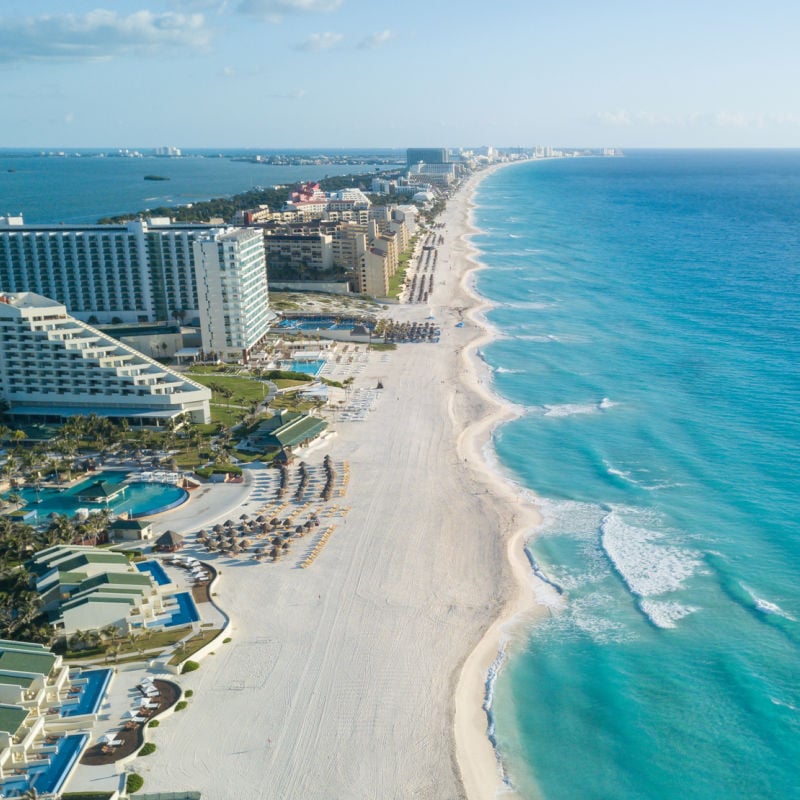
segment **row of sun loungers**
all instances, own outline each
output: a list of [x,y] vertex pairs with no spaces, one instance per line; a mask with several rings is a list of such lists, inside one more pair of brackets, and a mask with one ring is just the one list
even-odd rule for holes
[[305,560],[299,565],[304,569],[310,566],[319,554],[331,535],[335,528],[336,527],[332,525],[325,530],[321,536],[318,542]]

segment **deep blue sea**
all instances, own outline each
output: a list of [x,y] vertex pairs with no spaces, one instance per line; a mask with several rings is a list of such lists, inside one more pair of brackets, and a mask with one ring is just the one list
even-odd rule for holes
[[[250,151],[191,151],[179,158],[155,158],[99,157],[99,151],[69,151],[67,157],[41,156],[38,152],[8,151],[0,153],[0,216],[22,213],[27,224],[82,224],[98,222],[99,218],[165,206],[176,206],[217,197],[225,197],[255,188],[320,179],[332,175],[370,173],[375,167],[364,165],[275,166],[235,160],[236,157],[256,155]],[[145,181],[143,176],[152,174],[167,177],[168,181]],[[374,153],[383,158],[401,155],[395,151],[381,150]]]
[[515,482],[539,495],[544,524],[529,544],[530,557],[563,593],[541,594],[548,610],[543,622],[516,634],[496,684],[493,705],[498,746],[509,780],[524,797],[551,800],[714,800],[800,797],[800,151],[639,151],[620,158],[567,159],[510,166],[488,177],[478,188],[475,220],[482,233],[474,238],[487,268],[475,278],[478,291],[498,305],[486,315],[499,337],[483,350],[498,393],[519,407],[520,417],[496,430],[496,458]]

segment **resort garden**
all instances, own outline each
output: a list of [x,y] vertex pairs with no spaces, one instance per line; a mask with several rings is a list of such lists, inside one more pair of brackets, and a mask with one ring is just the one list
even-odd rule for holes
[[[212,423],[198,426],[185,417],[171,420],[161,429],[138,427],[124,419],[117,421],[95,415],[73,417],[60,426],[36,425],[15,425],[10,418],[0,416],[0,637],[50,643],[51,629],[40,613],[37,596],[24,563],[39,550],[59,544],[107,545],[111,513],[106,509],[81,517],[55,512],[31,525],[24,495],[35,505],[41,492],[69,486],[103,468],[167,469],[171,471],[192,471],[205,478],[213,472],[242,473],[236,462],[272,459],[280,450],[263,452],[239,451],[236,446],[262,421],[282,410],[309,411],[320,403],[300,399],[299,390],[309,385],[310,377],[302,373],[271,371],[246,372],[241,369],[215,366],[197,366],[190,370],[192,379],[212,389]],[[90,655],[110,654],[115,658],[135,657],[143,643],[118,639],[96,631],[77,636],[64,645],[74,656],[83,651]],[[147,649],[169,643],[146,642]]]

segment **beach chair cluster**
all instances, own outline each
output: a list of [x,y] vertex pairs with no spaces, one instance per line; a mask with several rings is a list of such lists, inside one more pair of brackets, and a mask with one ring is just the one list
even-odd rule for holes
[[330,525],[323,533],[311,552],[300,565],[304,569],[309,567],[317,557],[327,542],[336,526]]
[[379,390],[373,389],[361,388],[356,391],[349,402],[339,414],[339,419],[346,421],[361,421],[365,420],[369,412],[374,409],[375,405],[380,394]]
[[174,555],[168,562],[186,570],[192,580],[197,584],[208,582],[211,577],[206,568],[201,562],[194,558],[188,556]]
[[342,479],[341,484],[339,490],[339,496],[342,497],[345,495],[350,478],[350,471],[349,462],[345,461],[343,465],[342,475]]

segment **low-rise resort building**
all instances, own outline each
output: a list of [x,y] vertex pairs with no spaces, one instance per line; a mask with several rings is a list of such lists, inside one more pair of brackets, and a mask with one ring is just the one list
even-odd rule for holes
[[57,798],[89,741],[89,730],[97,719],[104,703],[113,674],[112,669],[70,670],[63,662],[61,657],[39,644],[0,640],[0,798],[24,797]]
[[69,315],[64,305],[34,293],[25,292],[17,294],[0,293],[0,399],[9,404],[7,414],[17,419],[61,422],[72,416],[95,413],[101,416],[126,419],[133,424],[159,426],[187,413],[196,423],[210,423],[210,390]]

